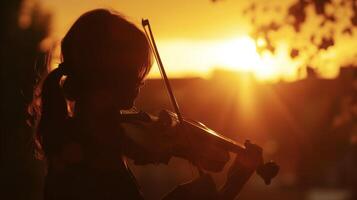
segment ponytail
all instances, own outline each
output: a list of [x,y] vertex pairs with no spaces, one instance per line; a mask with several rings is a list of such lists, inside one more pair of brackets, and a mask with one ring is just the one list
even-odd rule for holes
[[49,73],[43,83],[41,94],[41,118],[38,127],[38,139],[41,145],[46,156],[48,156],[58,149],[58,139],[63,133],[66,121],[68,117],[67,105],[66,100],[61,87],[60,82],[61,79],[64,74],[63,70],[63,66],[60,64],[58,68]]

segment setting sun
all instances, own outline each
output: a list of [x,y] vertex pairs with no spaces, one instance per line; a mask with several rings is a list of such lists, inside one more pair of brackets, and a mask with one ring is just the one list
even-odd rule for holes
[[[158,48],[165,66],[168,70],[170,75],[177,77],[192,76],[196,75],[201,76],[208,76],[213,69],[220,68],[236,71],[250,72],[258,79],[262,81],[271,80],[275,80],[283,76],[288,76],[290,72],[288,72],[279,66],[288,64],[293,65],[286,52],[282,44],[279,52],[275,55],[265,52],[259,55],[256,46],[265,42],[259,39],[256,43],[250,36],[241,36],[236,38],[231,38],[223,40],[203,41],[192,40],[160,41],[158,43]],[[149,77],[158,77],[160,74],[155,64]]]
[[240,37],[242,38],[233,39],[224,41],[212,47],[212,49],[216,56],[217,61],[216,61],[218,65],[223,67],[235,70],[253,71],[260,64],[260,59],[259,55],[256,51],[255,44],[251,38],[247,37]]

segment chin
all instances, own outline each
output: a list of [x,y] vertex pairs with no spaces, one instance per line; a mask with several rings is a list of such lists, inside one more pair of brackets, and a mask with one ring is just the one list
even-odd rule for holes
[[126,110],[131,109],[133,106],[133,104],[129,105],[126,105],[121,107],[121,109]]
[[118,106],[120,110],[121,109],[126,110],[127,109],[131,109],[134,105],[134,101],[127,101],[129,102],[125,102]]

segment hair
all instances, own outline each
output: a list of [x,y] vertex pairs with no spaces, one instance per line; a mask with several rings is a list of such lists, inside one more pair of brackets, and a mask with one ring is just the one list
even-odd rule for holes
[[[108,80],[113,80],[120,81],[121,87],[125,87],[129,90],[137,89],[138,85],[145,77],[149,72],[152,62],[152,56],[150,50],[148,41],[143,32],[115,11],[104,9],[97,9],[85,13],[77,19],[63,39],[61,45],[62,62],[59,67],[50,72],[45,79],[42,86],[41,99],[41,118],[38,127],[37,133],[38,139],[46,156],[47,157],[59,150],[60,140],[56,139],[63,133],[66,122],[69,118],[67,107],[67,100],[76,101],[85,93],[90,93],[94,87],[104,83]],[[62,81],[64,76],[67,77]]]

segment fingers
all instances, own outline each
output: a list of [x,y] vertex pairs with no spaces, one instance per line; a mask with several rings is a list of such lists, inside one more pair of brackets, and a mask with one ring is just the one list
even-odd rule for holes
[[170,127],[175,127],[179,122],[178,118],[176,114],[170,111],[166,110],[161,110],[159,113],[158,117],[158,121],[157,122],[158,126],[162,128],[163,129],[172,128]]
[[263,158],[262,153],[263,155],[263,149],[259,146],[253,143],[252,143],[248,140],[247,140],[244,145],[246,148],[246,150],[244,154],[237,155],[231,167],[232,169],[237,168],[242,168],[254,170],[260,165],[263,164]]
[[159,114],[158,122],[161,126],[166,127],[171,127],[173,122],[172,116],[170,114],[167,110],[161,110]]

